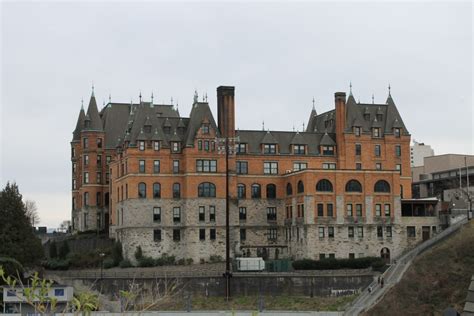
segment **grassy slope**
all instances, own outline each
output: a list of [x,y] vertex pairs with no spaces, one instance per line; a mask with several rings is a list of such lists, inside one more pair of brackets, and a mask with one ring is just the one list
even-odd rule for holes
[[474,219],[459,232],[445,240],[440,244],[416,258],[400,282],[388,292],[381,302],[380,302],[365,315],[440,315],[444,309],[450,306],[461,312],[463,308],[471,277],[474,273]]

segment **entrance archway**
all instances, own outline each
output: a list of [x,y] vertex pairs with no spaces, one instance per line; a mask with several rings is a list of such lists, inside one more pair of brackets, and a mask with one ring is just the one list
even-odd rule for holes
[[386,247],[385,247],[381,249],[380,254],[382,259],[387,263],[391,262],[390,261],[390,250]]

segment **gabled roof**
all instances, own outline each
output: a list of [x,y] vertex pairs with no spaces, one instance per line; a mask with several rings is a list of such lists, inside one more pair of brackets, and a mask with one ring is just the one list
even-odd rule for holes
[[302,145],[307,144],[307,142],[302,135],[298,132],[294,135],[294,136],[290,143],[291,144],[298,145],[298,144]]
[[207,102],[195,102],[192,107],[192,109],[190,114],[187,132],[185,136],[185,146],[194,146],[194,139],[197,132],[201,126],[203,121],[207,118],[210,124],[210,127],[215,130],[218,135],[219,135],[218,129],[211,111]]
[[278,142],[275,138],[270,131],[267,131],[263,137],[260,143],[263,144],[278,144]]
[[322,136],[320,143],[320,145],[327,146],[332,146],[336,145],[336,142],[329,136],[327,132]]

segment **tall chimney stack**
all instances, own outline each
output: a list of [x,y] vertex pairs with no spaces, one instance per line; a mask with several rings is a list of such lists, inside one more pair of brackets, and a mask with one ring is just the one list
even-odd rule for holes
[[232,138],[235,137],[235,114],[234,95],[235,87],[231,86],[219,86],[217,89],[217,99],[218,121],[218,127],[222,137],[228,137]]
[[346,124],[346,96],[345,92],[335,92],[335,101],[336,123],[336,141],[337,147],[336,147],[338,159],[339,163],[338,164],[340,169],[346,169],[345,143],[344,132]]

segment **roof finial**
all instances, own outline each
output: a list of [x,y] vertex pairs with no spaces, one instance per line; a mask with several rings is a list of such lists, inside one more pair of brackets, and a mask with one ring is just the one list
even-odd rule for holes
[[141,103],[142,102],[142,98],[141,89],[139,92],[139,102]]
[[304,132],[305,128],[305,124],[304,121],[302,125],[303,127],[302,131]]
[[152,90],[151,97],[151,105],[153,105],[154,97],[153,91]]
[[262,128],[263,132],[265,129],[265,125],[263,124],[265,124],[263,120],[262,122]]
[[81,110],[84,110],[84,102],[82,97],[81,100]]
[[171,105],[173,105],[173,97],[171,97],[170,101],[171,99]]
[[94,97],[95,97],[94,88],[94,83],[92,80],[92,92],[91,96]]
[[193,98],[195,104],[196,103],[198,102],[198,94],[196,88],[194,94],[194,100]]
[[295,126],[293,124],[293,133],[295,130]]
[[352,83],[350,80],[350,95],[352,95]]
[[391,87],[389,82],[388,87],[388,96],[391,97]]
[[315,99],[313,95],[312,104],[312,109],[315,110]]
[[111,94],[109,92],[109,103],[111,103]]
[[372,94],[372,104],[374,104],[374,94]]

